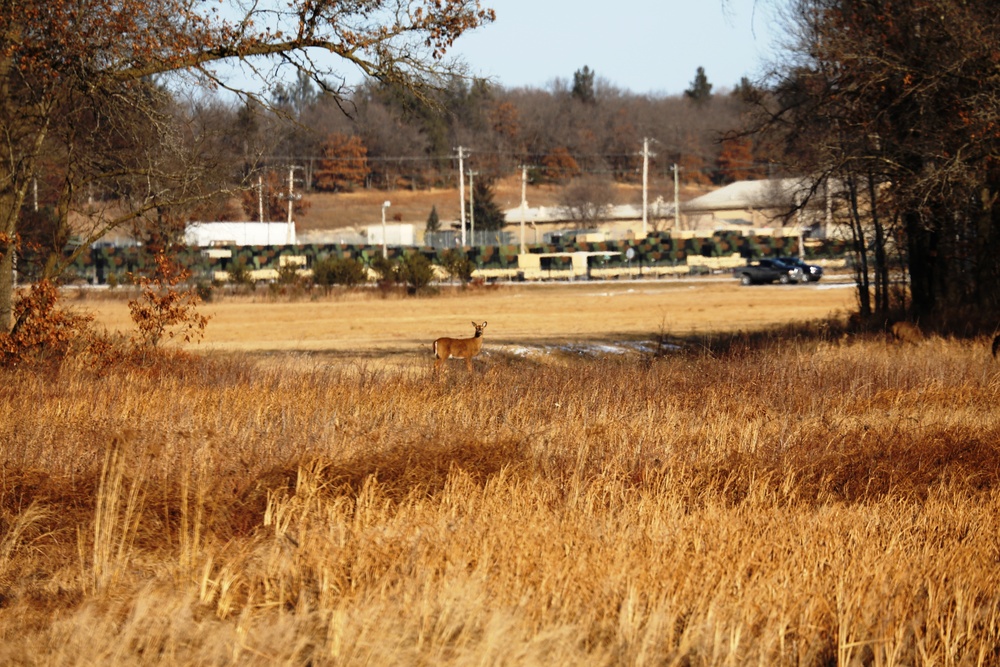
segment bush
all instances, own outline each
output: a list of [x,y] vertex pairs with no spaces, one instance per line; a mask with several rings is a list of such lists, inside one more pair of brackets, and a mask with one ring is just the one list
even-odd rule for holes
[[200,281],[195,285],[195,291],[199,298],[204,302],[211,302],[213,298],[215,285],[212,282]]
[[298,273],[299,268],[297,265],[288,264],[278,268],[278,277],[277,282],[281,285],[294,285],[300,283],[300,277]]
[[202,302],[195,287],[182,289],[181,285],[190,276],[190,272],[162,252],[155,256],[156,270],[152,276],[131,275],[132,282],[140,288],[140,295],[128,303],[131,317],[138,330],[132,340],[137,349],[144,350],[157,347],[165,338],[175,338],[189,342],[202,338],[209,317],[197,313],[197,306]]
[[464,283],[468,283],[471,279],[475,267],[473,263],[463,251],[450,249],[443,254],[441,261],[442,268],[454,279],[457,279]]
[[384,284],[387,283],[392,284],[400,281],[401,279],[399,266],[393,261],[380,255],[376,255],[370,262],[370,266],[379,276],[379,282]]
[[316,285],[327,288],[336,285],[343,285],[349,287],[357,286],[366,282],[368,277],[364,264],[356,259],[348,258],[327,257],[315,261],[313,267],[313,281]]
[[425,288],[433,281],[435,276],[432,263],[426,256],[419,252],[415,252],[405,256],[398,266],[398,276],[400,280],[406,282],[409,287],[411,292],[416,292]]
[[253,288],[255,285],[245,258],[243,257],[237,257],[231,263],[228,269],[230,283],[236,286]]
[[13,306],[14,325],[11,332],[0,334],[0,367],[13,367],[22,365],[32,367],[58,367],[61,362],[72,354],[88,348],[96,339],[92,326],[93,316],[76,314],[56,307],[59,295],[57,285],[47,280],[41,280],[19,295]]

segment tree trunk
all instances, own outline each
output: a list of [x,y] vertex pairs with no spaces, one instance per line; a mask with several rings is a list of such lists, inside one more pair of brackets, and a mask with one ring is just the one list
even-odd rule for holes
[[13,252],[5,251],[0,257],[0,334],[9,333],[13,325],[13,272],[14,268],[13,257]]
[[927,319],[933,314],[937,305],[937,278],[939,270],[938,237],[934,230],[925,228],[919,214],[915,212],[907,212],[904,217],[904,224],[907,240],[912,311],[915,317]]
[[[14,281],[13,277],[14,263],[14,255],[17,249],[16,234],[18,229],[17,224],[26,188],[20,188],[6,189],[0,192],[0,334],[10,333],[13,323],[13,297]],[[16,180],[12,177],[7,179],[8,183]]]
[[874,309],[875,313],[884,316],[889,313],[889,274],[886,249],[886,237],[884,227],[878,211],[878,196],[875,175],[869,171],[867,177],[868,195],[874,232],[875,294],[875,300]]
[[864,319],[868,319],[872,314],[867,242],[858,200],[857,184],[853,174],[848,174],[844,181],[848,186],[851,227],[854,244],[858,259],[855,274],[859,305],[859,314]]
[[976,248],[975,302],[981,310],[994,311],[1000,303],[1000,256],[998,256],[998,230],[1000,230],[1000,209],[997,205],[998,196],[993,184],[988,183],[982,186],[979,195],[980,203],[975,240]]

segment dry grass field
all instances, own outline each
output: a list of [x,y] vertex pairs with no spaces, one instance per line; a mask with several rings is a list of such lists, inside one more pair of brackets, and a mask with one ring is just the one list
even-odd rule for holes
[[[458,220],[460,215],[458,187],[420,190],[399,189],[390,191],[372,190],[359,190],[349,193],[332,193],[310,192],[305,195],[310,207],[296,219],[296,228],[299,233],[321,230],[332,230],[347,227],[362,229],[366,226],[381,223],[381,204],[388,199],[392,203],[387,212],[388,220],[412,224],[422,231],[433,206],[442,221]],[[494,187],[494,201],[503,211],[521,205],[521,183],[518,175],[497,180]],[[544,184],[527,186],[526,197],[529,206],[559,206],[563,194],[559,186]],[[614,204],[641,203],[641,185],[616,182],[614,186]],[[668,178],[652,178],[649,187],[653,197],[660,195],[672,197],[674,183]],[[683,185],[680,194],[683,201],[705,193],[705,186]],[[466,197],[468,197],[468,183],[466,183]]]
[[[69,362],[56,373],[3,370],[0,393],[0,665],[1000,665],[1000,411],[1000,376],[983,340],[891,343],[882,335],[854,336],[804,320],[846,311],[850,289],[742,288],[707,282],[520,287],[416,299],[345,296],[288,302],[263,295],[226,298],[205,305],[213,317],[196,357],[146,366],[113,365],[101,374]],[[470,374],[459,361],[437,380],[416,348],[439,335],[468,336],[472,319],[488,320],[487,355]],[[678,343],[664,354],[603,352],[595,343],[649,339],[662,333]],[[73,302],[114,328],[123,306],[106,297]],[[571,354],[524,354],[516,348],[558,343],[591,344]],[[776,333],[725,340],[723,333],[799,322]]]
[[[847,284],[830,282],[813,285],[742,287],[729,277],[687,280],[602,282],[565,284],[507,284],[476,289],[443,288],[437,296],[414,299],[398,294],[385,295],[374,289],[336,292],[330,295],[294,298],[276,297],[265,288],[237,296],[218,296],[200,310],[211,318],[203,340],[188,348],[197,351],[300,352],[349,360],[366,359],[381,363],[420,365],[422,357],[429,357],[431,341],[440,336],[464,337],[472,334],[471,320],[488,321],[487,353],[541,354],[558,346],[605,345],[624,349],[654,342],[661,336],[681,336],[754,330],[787,323],[845,316],[854,306],[855,293]],[[126,330],[132,326],[125,297],[112,294],[105,298],[82,297],[78,309],[94,314],[100,324],[112,330]]]

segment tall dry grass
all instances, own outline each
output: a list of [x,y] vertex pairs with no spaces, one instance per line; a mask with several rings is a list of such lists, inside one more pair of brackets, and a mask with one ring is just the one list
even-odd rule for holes
[[1000,500],[998,372],[984,344],[935,340],[902,349],[874,339],[833,343],[800,339],[636,359],[577,358],[550,363],[494,356],[470,375],[458,364],[436,382],[428,365],[400,372],[258,364],[244,355],[165,368],[115,369],[100,377],[67,367],[55,377],[9,372],[0,384],[0,664],[388,664],[987,665],[1000,663]]

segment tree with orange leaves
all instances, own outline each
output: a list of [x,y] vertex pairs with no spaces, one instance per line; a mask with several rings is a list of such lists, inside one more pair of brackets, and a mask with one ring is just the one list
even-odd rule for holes
[[[49,156],[62,166],[57,212],[64,224],[90,182],[100,181],[102,191],[117,201],[113,212],[99,217],[89,235],[97,239],[107,229],[181,201],[199,197],[197,168],[184,170],[183,155],[166,162],[158,152],[171,147],[177,136],[169,121],[169,90],[156,82],[179,83],[179,78],[161,78],[185,72],[201,82],[231,90],[239,88],[223,76],[217,66],[231,61],[270,80],[289,67],[310,75],[331,94],[347,94],[345,87],[334,89],[328,82],[345,79],[335,68],[345,63],[372,79],[407,87],[421,95],[450,64],[442,58],[460,34],[493,21],[494,13],[475,0],[378,0],[350,4],[335,0],[277,0],[246,4],[231,0],[214,5],[193,0],[0,0],[0,333],[11,330],[13,288],[12,269],[21,226],[23,208],[40,163]],[[333,56],[333,65],[322,65],[316,54],[322,51]]]
[[722,183],[731,183],[738,180],[747,180],[759,177],[759,169],[755,168],[751,139],[744,137],[727,137],[721,141],[721,149],[717,159],[717,163]]
[[367,149],[360,137],[356,135],[347,135],[340,133],[331,133],[322,147],[323,156],[315,173],[314,186],[319,191],[350,192],[355,188],[363,185],[370,172],[367,159]]
[[556,147],[542,158],[542,170],[545,180],[557,183],[564,183],[578,176],[581,172],[580,166],[576,160],[565,147]]

